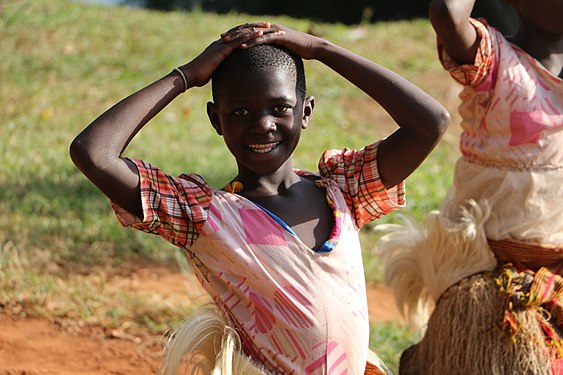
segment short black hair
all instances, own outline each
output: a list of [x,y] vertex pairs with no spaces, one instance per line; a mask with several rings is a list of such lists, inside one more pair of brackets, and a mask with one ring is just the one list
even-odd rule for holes
[[306,94],[306,84],[303,61],[301,58],[288,50],[278,46],[272,45],[260,45],[246,49],[238,49],[232,52],[220,65],[215,71],[212,76],[212,91],[213,99],[215,102],[221,86],[227,82],[230,76],[235,72],[240,73],[241,71],[250,72],[256,72],[268,68],[276,68],[283,69],[287,71],[296,78],[296,90],[303,100]]

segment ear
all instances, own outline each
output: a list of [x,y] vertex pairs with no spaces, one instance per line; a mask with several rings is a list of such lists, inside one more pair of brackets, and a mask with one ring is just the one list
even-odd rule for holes
[[219,116],[215,103],[211,102],[207,102],[207,114],[211,124],[216,131],[218,135],[223,136],[220,123]]
[[314,109],[315,103],[315,98],[312,96],[308,96],[304,101],[303,107],[302,128],[305,129],[307,128],[312,117]]

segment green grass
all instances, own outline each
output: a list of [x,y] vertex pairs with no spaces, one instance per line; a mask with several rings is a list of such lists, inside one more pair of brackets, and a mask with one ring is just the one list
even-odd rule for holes
[[398,364],[400,359],[401,351],[405,349],[409,346],[414,344],[419,340],[419,336],[411,333],[407,328],[398,324],[389,322],[390,323],[376,324],[372,324],[370,328],[370,340],[371,346],[383,361],[394,374],[398,373]]
[[[182,309],[159,311],[152,302],[116,291],[99,294],[103,281],[75,276],[125,263],[133,257],[167,262],[173,259],[173,247],[158,239],[120,228],[106,200],[74,167],[68,156],[69,143],[87,124],[117,101],[193,58],[225,29],[250,19],[242,14],[218,15],[199,13],[167,13],[116,7],[109,8],[58,0],[9,0],[0,2],[0,120],[0,308],[21,306],[41,314],[63,314],[111,325],[127,319],[156,330],[187,313]],[[203,174],[213,186],[220,187],[235,174],[235,165],[219,137],[212,130],[205,113],[205,104],[210,98],[209,86],[192,90],[178,99],[141,132],[126,153],[148,160],[173,174],[189,171]],[[358,147],[389,134],[394,126],[387,116],[361,92],[317,62],[306,61],[308,92],[316,97],[317,105],[312,125],[304,134],[296,155],[296,166],[305,169],[314,169],[321,151],[330,147]],[[353,27],[315,23],[283,17],[267,17],[271,21],[320,35],[393,69],[440,98],[441,87],[429,84],[428,76],[436,78],[442,70],[435,59],[434,36],[427,21],[422,20],[364,25]],[[407,181],[409,212],[421,220],[428,211],[438,207],[451,181],[453,164],[457,154],[454,145],[444,142]],[[413,339],[400,328],[376,327],[378,338],[371,343],[378,347],[389,342],[387,361],[394,367],[399,354]],[[376,237],[371,230],[375,222],[362,232],[368,280],[381,280],[381,263],[370,254]],[[128,312],[111,302],[117,298],[127,300],[133,308]],[[379,222],[395,221],[394,213]],[[55,309],[52,300],[60,301]]]

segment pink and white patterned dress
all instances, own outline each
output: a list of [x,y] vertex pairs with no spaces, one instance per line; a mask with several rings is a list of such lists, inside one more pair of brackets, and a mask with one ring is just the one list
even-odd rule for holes
[[441,63],[464,88],[460,95],[461,103],[459,110],[462,117],[460,144],[462,155],[456,166],[454,184],[447,197],[442,209],[444,216],[456,221],[460,213],[459,208],[470,199],[480,202],[489,202],[491,214],[484,227],[487,238],[494,240],[510,239],[551,246],[563,244],[563,140],[563,80],[552,74],[530,55],[504,38],[499,31],[477,20],[471,20],[479,36],[480,43],[475,62],[471,65],[459,65],[449,57],[443,48],[439,48]]
[[295,170],[298,174],[318,179],[326,188],[328,200],[334,212],[334,228],[322,251],[313,251],[277,219],[253,202],[239,195],[211,188],[202,177],[192,174],[173,177],[140,160],[133,160],[139,169],[144,218],[140,220],[115,205],[116,214],[122,224],[159,235],[186,251],[197,278],[216,303],[228,316],[240,335],[245,353],[264,365],[273,373],[296,374],[363,374],[366,367],[369,327],[365,281],[358,231],[362,225],[405,205],[403,183],[387,191],[380,180],[377,168],[377,153],[379,142],[359,150],[326,151],[320,163],[318,174]]

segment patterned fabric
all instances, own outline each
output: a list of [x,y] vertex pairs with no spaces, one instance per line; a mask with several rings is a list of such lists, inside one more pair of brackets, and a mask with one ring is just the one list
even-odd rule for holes
[[543,329],[546,341],[553,349],[555,358],[559,359],[563,358],[563,341],[554,327],[558,328],[560,333],[563,328],[563,279],[561,275],[563,268],[563,261],[548,267],[542,267],[535,272],[529,269],[515,267],[511,264],[507,264],[502,267],[497,282],[501,290],[507,295],[508,301],[503,323],[513,331],[521,329],[520,325],[513,312],[528,309],[532,309],[537,312],[536,317],[540,322]]
[[390,208],[398,204],[404,207],[404,187],[403,183],[385,193],[385,188],[381,181],[377,167],[377,152],[380,142],[367,146],[358,151],[347,149],[326,151],[323,155],[318,166],[321,176],[335,180],[338,184],[344,195],[346,202],[353,212],[357,226],[360,227],[386,214]]
[[[199,236],[200,231],[207,219],[209,206],[212,198],[212,190],[201,176],[193,174],[183,175],[177,178],[167,175],[161,170],[152,166],[148,163],[137,159],[132,159],[143,176],[140,180],[140,190],[144,215],[141,225],[134,226],[138,229],[145,232],[159,235],[176,246],[185,247],[191,246]],[[132,214],[120,208],[112,202],[112,206],[121,224],[127,226],[138,221]]]
[[377,143],[357,151],[328,152],[330,166],[321,161],[322,176],[299,170],[295,173],[312,178],[321,178],[340,229],[334,227],[330,239],[334,244],[332,251],[323,253],[313,251],[256,204],[242,196],[211,188],[198,175],[183,175],[179,178],[168,176],[157,168],[139,160],[133,160],[139,169],[144,218],[141,222],[114,205],[118,217],[122,224],[159,235],[185,250],[197,278],[239,333],[245,353],[266,366],[276,374],[363,374],[366,369],[368,347],[369,325],[364,274],[358,232],[359,227],[370,218],[378,217],[404,205],[404,188],[402,183],[389,191],[383,189],[377,173]]
[[364,375],[385,375],[385,372],[384,372],[376,366],[368,362],[366,365],[366,369],[365,370]]
[[463,131],[460,141],[460,148],[465,158],[491,166],[521,170],[534,170],[559,169],[563,168],[563,150],[560,146],[563,142],[563,80],[548,71],[532,57],[518,47],[508,42],[499,31],[476,20],[471,20],[480,38],[480,43],[475,63],[459,66],[449,57],[443,48],[439,47],[442,64],[458,82],[464,85],[464,89],[460,96],[462,103],[460,107]]
[[484,226],[487,237],[493,240],[510,240],[523,241],[536,244],[561,246],[563,242],[563,191],[560,187],[563,182],[563,88],[563,80],[552,74],[531,56],[505,39],[499,31],[486,25],[484,21],[471,20],[479,37],[479,45],[474,64],[458,65],[448,56],[443,47],[439,46],[441,62],[454,78],[464,86],[460,95],[461,103],[459,109],[462,119],[461,125],[460,148],[463,156],[456,165],[454,185],[450,190],[442,208],[442,214],[450,220],[457,221],[462,207],[470,200],[487,203],[491,209],[491,214]]
[[480,44],[476,54],[474,64],[470,64],[459,66],[449,55],[438,39],[438,53],[443,66],[451,75],[456,81],[463,85],[476,86],[488,75],[494,62],[494,56],[490,37],[487,28],[487,24],[485,20],[478,21],[470,18],[471,24],[475,27]]

